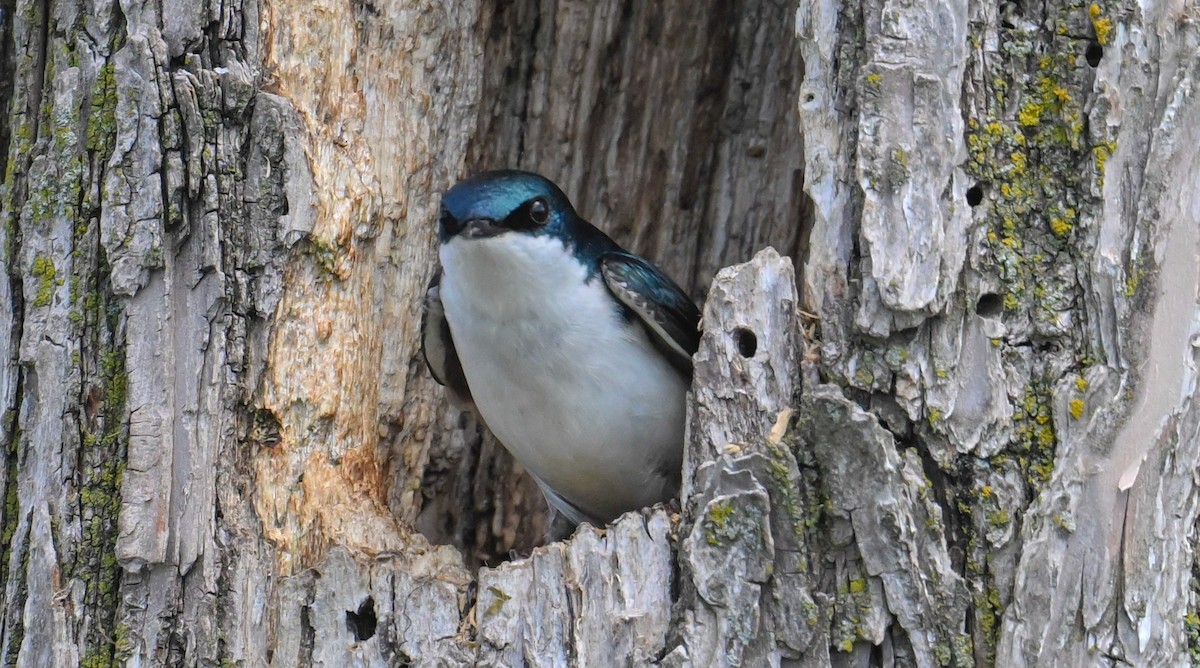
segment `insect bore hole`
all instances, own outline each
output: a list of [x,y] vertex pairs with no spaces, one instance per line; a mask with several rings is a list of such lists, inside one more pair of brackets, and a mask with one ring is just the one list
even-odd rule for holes
[[980,204],[983,199],[983,191],[980,185],[976,184],[967,189],[966,194],[966,199],[969,206],[974,207]]
[[1000,294],[988,293],[980,296],[976,305],[976,311],[977,315],[987,318],[993,318],[999,315],[1003,311],[1004,305],[1004,299]]
[[734,338],[740,355],[746,358],[751,358],[757,353],[757,338],[753,331],[742,327],[734,329]]

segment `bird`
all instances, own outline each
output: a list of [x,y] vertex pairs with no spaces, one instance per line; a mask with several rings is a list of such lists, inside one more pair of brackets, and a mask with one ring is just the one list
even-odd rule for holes
[[451,403],[471,408],[537,483],[550,506],[572,523],[602,526],[627,512],[673,499],[678,493],[684,448],[685,402],[693,374],[692,358],[699,346],[701,313],[687,293],[652,262],[627,251],[577,213],[567,196],[550,180],[531,171],[502,170],[479,173],[454,185],[443,194],[438,230],[440,266],[426,293],[421,347],[432,378],[447,388]]

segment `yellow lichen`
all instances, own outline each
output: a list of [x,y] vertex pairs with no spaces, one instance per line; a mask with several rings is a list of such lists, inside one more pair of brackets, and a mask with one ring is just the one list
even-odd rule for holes
[[1037,438],[1040,445],[1046,447],[1053,445],[1055,441],[1055,434],[1052,426],[1047,424],[1041,427],[1038,432]]
[[1013,165],[1013,170],[1015,175],[1020,175],[1024,174],[1027,168],[1027,157],[1025,153],[1017,151],[1010,153],[1010,158]]
[[1070,413],[1074,419],[1080,419],[1083,415],[1085,404],[1082,399],[1073,399],[1070,403]]
[[1039,102],[1034,102],[1030,101],[1018,112],[1018,121],[1022,126],[1029,127],[1033,127],[1039,124],[1043,110],[1043,105]]
[[1113,27],[1112,20],[1106,17],[1093,20],[1093,25],[1096,35],[1097,42],[1101,45],[1108,45]]

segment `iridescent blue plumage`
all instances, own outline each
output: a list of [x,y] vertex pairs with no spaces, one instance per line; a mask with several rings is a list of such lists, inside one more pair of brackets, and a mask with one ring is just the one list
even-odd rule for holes
[[[579,216],[567,197],[553,182],[535,173],[513,170],[498,170],[481,173],[458,183],[444,194],[439,237],[443,244],[458,233],[468,220],[485,220],[495,222],[501,227],[533,235],[555,237],[586,266],[593,277],[603,273],[607,285],[618,299],[616,306],[626,318],[639,317],[646,321],[658,346],[674,358],[673,363],[690,373],[690,357],[698,349],[700,312],[679,286],[654,265],[626,251],[604,233]],[[536,225],[522,219],[522,207],[536,198],[544,198],[549,205],[549,218],[545,223]]]
[[442,201],[442,215],[439,238],[443,243],[459,231],[454,226],[470,220],[485,219],[498,222],[506,220],[524,204],[537,197],[543,197],[550,203],[552,215],[543,233],[551,234],[562,226],[564,220],[575,216],[575,212],[568,199],[556,185],[541,176],[532,173],[509,170],[501,170],[482,173],[460,182],[444,194]]
[[448,385],[459,402],[472,402],[489,427],[538,481],[551,504],[575,522],[612,520],[619,513],[671,497],[677,488],[682,448],[684,398],[691,376],[691,357],[699,344],[699,310],[680,288],[649,261],[629,253],[577,214],[566,195],[548,179],[525,171],[486,172],[457,184],[444,195],[439,234],[444,272],[441,285],[430,286],[423,336],[426,358],[435,379]]
[[[608,236],[578,215],[567,196],[551,181],[535,173],[513,170],[498,170],[481,173],[458,183],[443,195],[439,240],[444,243],[456,234],[466,221],[479,219],[493,221],[507,227],[537,236],[550,236],[562,241],[584,263],[594,272],[598,270],[600,257],[608,252],[626,252]],[[520,218],[523,206],[538,197],[545,199],[549,205],[550,214],[546,224],[532,225]],[[674,286],[670,279],[660,274],[661,278]]]

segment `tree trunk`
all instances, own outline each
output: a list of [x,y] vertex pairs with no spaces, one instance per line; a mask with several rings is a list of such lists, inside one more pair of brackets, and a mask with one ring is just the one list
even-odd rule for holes
[[[5,665],[745,665],[852,666],[1181,664],[1200,648],[1193,578],[1200,426],[1195,338],[1200,324],[1200,182],[1197,29],[1190,8],[1126,3],[785,3],[483,2],[433,4],[324,0],[299,7],[282,3],[0,0],[0,305],[0,491],[0,654]],[[548,527],[537,488],[469,416],[449,408],[416,350],[422,297],[434,264],[438,194],[466,172],[501,166],[535,169],[558,182],[587,217],[707,299],[688,419],[682,514],[653,510],[536,550]]]

